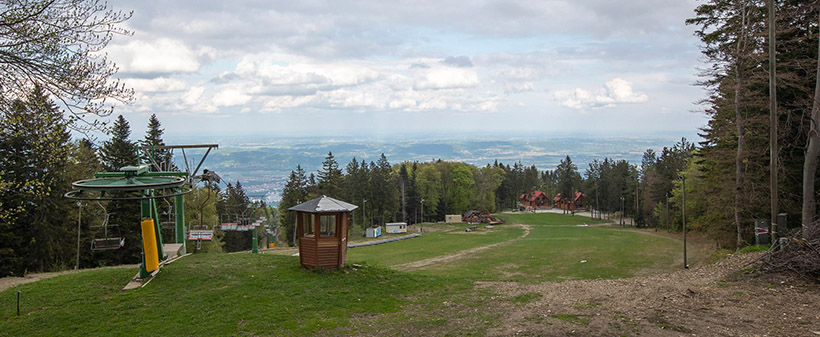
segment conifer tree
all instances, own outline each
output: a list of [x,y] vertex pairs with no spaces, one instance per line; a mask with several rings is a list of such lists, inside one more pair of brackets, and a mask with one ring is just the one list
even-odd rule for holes
[[0,227],[0,276],[15,275],[21,276],[27,271],[43,271],[47,268],[63,263],[60,242],[67,230],[67,221],[65,214],[69,213],[68,203],[61,197],[68,189],[69,183],[65,174],[68,158],[70,136],[61,112],[49,99],[40,87],[36,86],[24,101],[16,100],[10,109],[0,117],[0,166],[5,170],[3,176],[7,188],[0,189],[0,202],[3,206],[4,215]]
[[[119,250],[98,252],[94,255],[102,265],[130,263],[138,263],[141,259],[141,236],[139,225],[141,219],[139,202],[131,200],[115,200],[109,202],[106,211],[110,214],[109,225],[116,225],[120,236],[125,238],[125,246]],[[139,163],[136,143],[130,140],[131,131],[128,121],[120,114],[115,121],[111,131],[112,135],[110,140],[104,142],[100,150],[100,155],[105,171],[117,171],[125,166],[133,166]],[[101,230],[94,234],[100,237],[107,234]]]
[[106,171],[115,171],[125,166],[133,166],[138,164],[139,159],[137,155],[137,147],[135,143],[129,139],[131,134],[130,126],[127,120],[120,114],[113,124],[111,131],[113,137],[108,141],[104,142],[100,152],[100,156]]
[[327,196],[337,198],[341,198],[341,193],[343,181],[343,177],[342,172],[331,151],[328,155],[322,165],[322,169],[318,173],[318,193]]
[[303,170],[300,165],[297,165],[297,170],[291,172],[288,180],[283,190],[282,196],[279,207],[279,223],[285,230],[284,234],[287,241],[293,244],[293,235],[295,228],[295,215],[287,209],[307,200],[307,179]]
[[141,159],[144,163],[155,163],[153,170],[158,171],[171,171],[176,170],[170,150],[166,149],[157,149],[156,147],[165,145],[163,138],[164,131],[161,127],[161,123],[156,116],[156,114],[152,114],[149,119],[148,126],[144,139],[139,143],[144,150],[140,151]]

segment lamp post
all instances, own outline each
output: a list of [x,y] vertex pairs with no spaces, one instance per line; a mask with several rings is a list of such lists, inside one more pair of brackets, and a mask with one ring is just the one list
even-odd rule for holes
[[363,226],[366,227],[367,227],[366,217],[366,213],[365,208],[366,210],[366,205],[367,199],[365,198],[363,198],[362,215]]
[[420,223],[423,223],[423,210],[424,198],[421,198],[420,202],[421,206],[420,217]]
[[74,269],[78,270],[79,266],[80,246],[81,217],[83,204],[81,202],[77,202],[77,205],[79,209],[78,215],[78,219],[77,240],[77,246],[76,263]]
[[683,241],[683,251],[684,265],[684,269],[688,269],[689,267],[687,263],[687,251],[686,230],[686,226],[685,203],[685,176],[681,175],[680,178],[682,182],[682,219]]
[[620,220],[622,227],[625,227],[624,222],[624,202],[624,198],[622,195],[620,198],[621,203]]

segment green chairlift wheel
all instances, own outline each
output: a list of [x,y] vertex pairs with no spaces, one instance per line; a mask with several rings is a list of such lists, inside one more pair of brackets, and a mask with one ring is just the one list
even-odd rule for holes
[[109,178],[96,178],[81,180],[72,183],[72,188],[84,190],[111,191],[131,191],[151,189],[159,189],[179,187],[185,183],[185,179],[180,177],[154,176],[138,176],[134,177],[117,178],[115,177]]

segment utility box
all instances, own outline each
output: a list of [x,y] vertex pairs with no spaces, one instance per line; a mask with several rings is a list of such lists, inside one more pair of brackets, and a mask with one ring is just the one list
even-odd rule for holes
[[382,232],[381,233],[381,228],[380,226],[378,227],[371,227],[366,229],[366,237],[369,238],[375,238],[381,236]]
[[770,243],[770,238],[769,223],[767,219],[755,219],[755,237],[757,245],[765,245]]
[[783,232],[787,231],[786,230],[786,229],[790,229],[787,222],[787,213],[779,213],[777,216],[778,231]]

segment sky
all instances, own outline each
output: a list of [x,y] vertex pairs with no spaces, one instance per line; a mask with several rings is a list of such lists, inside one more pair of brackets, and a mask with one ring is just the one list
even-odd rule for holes
[[567,0],[497,1],[400,0],[390,1],[211,1],[111,1],[108,5],[115,10],[133,11],[133,16],[123,26],[134,33],[130,36],[116,36],[103,52],[120,67],[116,76],[136,91],[134,104],[116,106],[114,114],[123,114],[140,136],[150,114],[156,113],[169,135],[226,135],[345,136],[370,137],[420,133],[438,134],[515,135],[691,136],[707,122],[698,102],[706,92],[695,84],[701,61],[698,39],[692,34],[695,28],[684,24],[700,1],[690,0]]

